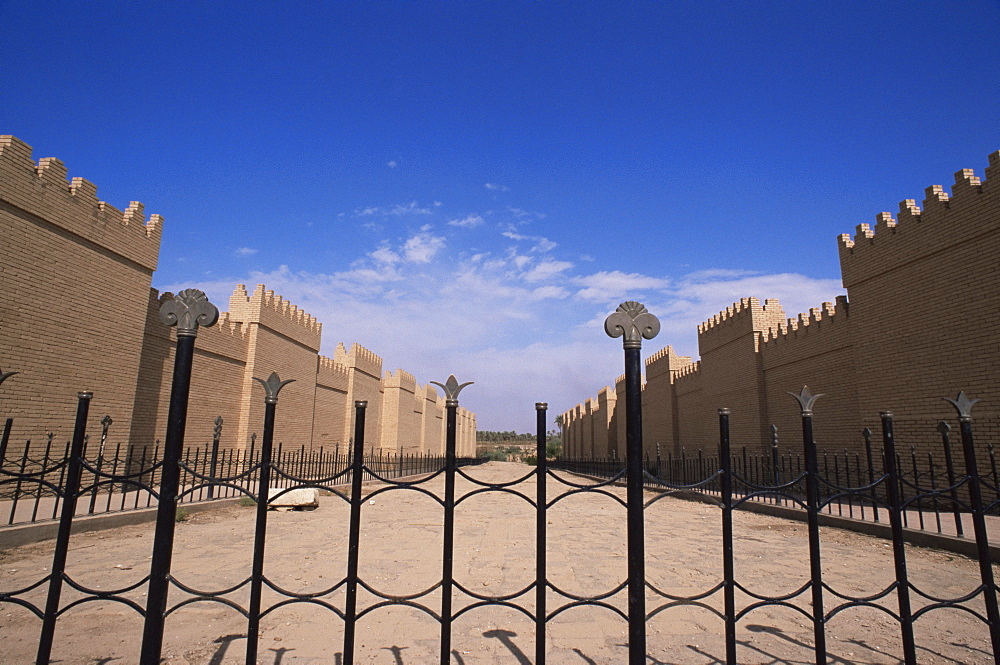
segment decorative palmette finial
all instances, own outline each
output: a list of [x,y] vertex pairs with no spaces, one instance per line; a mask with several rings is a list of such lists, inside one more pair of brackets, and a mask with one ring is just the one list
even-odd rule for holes
[[624,348],[641,348],[641,339],[653,339],[660,331],[660,322],[655,316],[648,312],[644,305],[635,301],[628,301],[621,304],[605,321],[605,331],[612,338],[624,336],[623,343]]
[[177,325],[177,336],[196,336],[198,326],[210,327],[216,323],[219,317],[219,310],[208,299],[205,293],[197,289],[187,289],[178,293],[172,300],[168,300],[161,306],[159,314],[161,322],[169,326]]
[[813,405],[816,400],[825,394],[814,394],[809,390],[808,386],[804,385],[799,393],[788,392],[786,393],[796,398],[800,405],[802,416],[813,416]]
[[450,375],[444,384],[433,381],[429,382],[438,386],[445,392],[446,400],[446,406],[456,406],[458,403],[458,395],[465,387],[474,383],[470,381],[465,383],[459,384],[454,375]]
[[958,413],[960,422],[972,422],[971,411],[974,404],[981,400],[977,399],[969,399],[962,390],[955,399],[945,398],[941,398],[952,404]]
[[279,377],[276,372],[272,372],[267,381],[256,377],[252,378],[264,387],[266,393],[265,402],[268,404],[276,404],[278,395],[281,389],[287,384],[296,381],[293,379],[282,381]]

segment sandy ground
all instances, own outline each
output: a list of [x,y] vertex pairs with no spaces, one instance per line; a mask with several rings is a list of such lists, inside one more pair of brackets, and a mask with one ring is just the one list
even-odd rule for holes
[[[412,491],[379,492],[379,485],[366,485],[360,552],[360,577],[386,595],[414,594],[433,586],[441,576],[442,508],[432,497]],[[480,594],[503,595],[523,589],[534,580],[535,511],[524,499],[503,492],[468,496],[456,509],[455,581]],[[548,512],[548,578],[568,593],[594,595],[615,589],[626,577],[625,509],[612,497],[587,493],[561,498]],[[691,595],[711,589],[722,577],[720,510],[713,506],[667,498],[653,503],[646,512],[647,580],[667,594]],[[332,494],[313,512],[269,512],[265,575],[277,586],[300,593],[330,588],[346,574],[348,505]],[[196,514],[177,527],[173,569],[177,581],[200,590],[221,590],[244,580],[250,572],[254,509],[235,507]],[[736,580],[755,593],[774,595],[793,592],[809,580],[806,525],[750,513],[736,514]],[[59,621],[52,661],[74,664],[136,663],[143,620],[133,609],[118,603],[102,601],[73,606]],[[704,600],[704,606],[675,606],[650,589],[646,611],[660,610],[647,623],[650,665],[724,663],[723,621],[708,608],[722,608],[721,591]],[[269,665],[341,664],[343,621],[330,610],[317,604],[299,603],[276,608],[262,619],[259,663]],[[180,607],[167,618],[164,662],[177,665],[225,665],[244,662],[246,621],[237,611],[218,603],[197,602]],[[73,536],[66,572],[79,584],[102,589],[123,588],[148,574],[152,524]],[[439,624],[432,616],[408,606],[374,608],[359,620],[356,662],[394,665],[438,663]],[[534,622],[516,609],[475,607],[454,620],[452,663],[532,663],[534,651]],[[626,622],[607,608],[570,608],[549,620],[546,639],[548,663],[587,665],[626,662]],[[822,529],[824,581],[839,593],[860,597],[881,591],[895,578],[889,542],[835,529]],[[746,665],[813,663],[811,626],[805,615],[791,608],[765,607],[752,610],[740,619],[737,632],[739,662]],[[888,614],[871,608],[849,608],[830,619],[827,636],[831,664],[899,663],[902,657],[898,625]],[[987,626],[970,613],[952,609],[926,612],[915,625],[919,663],[992,663]],[[907,546],[907,561],[913,585],[933,597],[960,597],[979,584],[977,563],[957,555]],[[41,621],[22,607],[0,604],[0,663],[33,663]],[[52,541],[0,552],[0,588],[7,592],[34,584],[50,570]],[[473,477],[488,482],[509,481],[531,471],[521,464],[494,462],[468,470]],[[550,590],[546,598],[550,614],[569,601]],[[437,612],[441,605],[437,590],[418,601]],[[246,586],[227,597],[245,607],[249,596]],[[343,589],[324,596],[331,605],[343,608]],[[531,613],[534,607],[533,591],[515,601]],[[43,587],[22,596],[44,606]],[[549,479],[549,501],[567,488]],[[175,587],[169,598],[172,606],[190,597]],[[362,591],[358,608],[364,610],[378,600]],[[456,613],[473,601],[455,591]],[[437,478],[424,486],[440,496],[444,482]],[[607,601],[625,611],[624,590]],[[143,586],[126,595],[144,607]],[[269,589],[263,597],[266,608],[282,598]],[[534,479],[519,485],[520,491],[534,498]],[[736,602],[742,609],[755,601],[739,591]],[[66,587],[63,607],[80,595]],[[808,613],[809,599],[803,595],[793,602]],[[476,487],[459,479],[459,496]],[[915,610],[932,602],[913,594]],[[827,592],[826,610],[841,601]],[[894,594],[880,602],[895,611]],[[969,607],[983,614],[982,603],[972,602]],[[623,488],[609,490],[624,499]]]

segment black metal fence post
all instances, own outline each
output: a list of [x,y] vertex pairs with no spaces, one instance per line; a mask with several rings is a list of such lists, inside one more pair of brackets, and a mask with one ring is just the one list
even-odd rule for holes
[[[14,418],[8,417],[5,422],[2,434],[0,437],[0,468],[2,468],[6,457],[6,452]],[[12,376],[18,374],[18,372],[7,372],[5,373],[0,370],[0,384]]]
[[[94,486],[91,492],[90,503],[88,509],[88,514],[93,514],[95,510],[98,493],[98,484],[100,481],[100,474],[103,468],[105,447],[107,442],[108,432],[113,420],[109,415],[105,415],[101,420],[102,430],[96,464],[96,471],[94,477]],[[108,492],[113,491],[113,485]]]
[[628,301],[623,303],[605,320],[605,331],[611,338],[622,337],[625,359],[626,433],[628,571],[629,665],[644,665],[646,661],[646,642],[644,522],[641,389],[641,340],[654,338],[660,329],[660,321],[638,302]]
[[537,459],[536,476],[536,541],[535,622],[536,626],[535,643],[535,665],[545,665],[545,634],[546,618],[547,566],[546,553],[547,549],[546,484],[547,469],[546,446],[546,422],[547,404],[539,401],[536,405],[536,455]]
[[775,488],[781,484],[780,471],[780,459],[779,450],[778,429],[776,425],[772,424],[770,428],[771,462],[772,468],[772,478]]
[[727,665],[737,665],[736,646],[736,622],[735,577],[732,510],[733,511],[732,463],[730,452],[730,410],[726,408],[718,409],[720,430],[719,458],[721,469],[722,527],[723,552],[726,661]]
[[362,499],[362,479],[364,460],[364,438],[367,401],[359,400],[354,402],[355,408],[355,425],[353,441],[353,457],[351,463],[351,486],[348,565],[346,581],[345,624],[343,659],[344,665],[354,665],[355,634],[356,628],[360,530],[360,518]]
[[946,467],[947,479],[948,485],[952,488],[950,493],[956,529],[956,534],[960,537],[964,537],[964,531],[959,502],[958,492],[954,487],[956,480],[950,440],[950,435],[951,427],[946,421],[940,420],[937,426],[937,430],[941,435]]
[[985,517],[980,476],[978,470],[973,439],[971,409],[978,399],[970,399],[961,391],[955,400],[945,398],[958,412],[961,436],[966,467],[966,473],[969,478],[968,490],[982,584],[983,598],[986,609],[995,661],[1000,663],[1000,609],[998,611],[997,588],[994,582]]
[[813,405],[822,394],[812,394],[806,385],[797,393],[788,392],[800,403],[806,475],[808,534],[810,562],[810,586],[812,606],[815,658],[816,665],[826,665],[827,657],[823,595],[822,566],[820,554],[819,517],[820,498],[817,454],[812,425]]
[[73,439],[70,451],[69,466],[64,489],[62,508],[53,558],[52,566],[49,576],[49,586],[36,660],[36,665],[49,665],[64,574],[72,523],[76,508],[80,483],[86,423],[93,392],[79,392],[77,410]]
[[211,481],[208,488],[208,499],[211,500],[215,498],[215,482],[217,478],[218,457],[222,428],[224,421],[221,415],[214,420],[213,437],[210,462],[210,477]]
[[265,411],[261,458],[261,472],[257,496],[254,545],[251,578],[246,658],[246,665],[256,665],[257,659],[264,560],[271,465],[271,457],[276,407],[279,391],[294,379],[281,381],[276,372],[272,372],[267,381],[254,377],[265,389]]
[[887,496],[890,508],[889,515],[892,538],[892,546],[896,579],[896,588],[905,665],[916,665],[916,654],[913,629],[913,620],[909,593],[910,589],[906,567],[902,515],[902,495],[899,489],[899,471],[895,449],[892,414],[886,411],[880,413],[886,464],[886,482]]
[[454,375],[450,375],[445,384],[430,382],[444,389],[446,400],[446,457],[442,577],[441,641],[440,652],[440,665],[448,665],[451,661],[451,645],[453,613],[452,608],[454,537],[454,522],[456,463],[456,445],[458,396],[461,390],[472,382],[459,384]]
[[158,665],[160,660],[174,535],[179,477],[179,460],[183,446],[194,346],[198,326],[210,327],[218,320],[219,312],[203,292],[195,289],[187,289],[177,294],[174,299],[164,302],[159,312],[161,321],[168,326],[177,326],[177,342],[161,474],[158,506],[140,660],[140,665]]

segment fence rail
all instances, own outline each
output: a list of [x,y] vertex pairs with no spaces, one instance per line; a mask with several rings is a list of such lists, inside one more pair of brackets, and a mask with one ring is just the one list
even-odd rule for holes
[[[961,537],[973,536],[967,489],[961,481],[968,471],[954,461],[963,454],[953,449],[948,422],[940,421],[936,429],[941,435],[941,451],[918,454],[914,445],[894,454],[898,490],[903,507],[901,518],[905,528]],[[820,476],[821,512],[839,517],[888,524],[888,492],[885,483],[875,481],[887,473],[884,445],[872,443],[872,432],[867,428],[862,432],[863,452],[823,451],[817,453],[817,466]],[[801,508],[806,499],[804,488],[795,482],[805,473],[804,454],[780,450],[776,427],[772,427],[768,452],[751,452],[745,446],[731,454],[729,462],[734,473],[734,494],[739,500]],[[687,450],[683,446],[678,454],[644,456],[644,486],[648,489],[688,487],[689,491],[715,497],[721,494],[721,478],[708,480],[714,471],[722,467],[717,451]],[[598,458],[565,458],[548,462],[552,467],[600,478],[612,478],[624,469],[624,461],[616,457]],[[987,468],[983,473],[987,515],[1000,516],[1000,479],[994,446],[991,441],[985,445]],[[844,490],[868,486],[866,491]]]
[[[150,448],[119,445],[80,459],[81,485],[75,515],[80,516],[150,508],[154,506],[163,466],[162,445],[158,442]],[[56,444],[50,434],[43,446],[34,447],[29,440],[17,458],[0,458],[0,525],[13,525],[58,519],[64,498],[70,443]],[[247,450],[222,449],[212,444],[186,448],[180,461],[180,484],[179,503],[191,503],[256,494],[260,478],[261,452],[254,436]],[[332,450],[324,447],[309,451],[303,446],[290,449],[278,444],[271,463],[277,471],[271,487],[288,487],[294,478],[306,481],[343,476],[342,482],[350,485],[352,460],[349,448],[337,446]],[[436,472],[445,466],[445,456],[430,454],[400,454],[390,451],[365,452],[362,479],[395,478]],[[460,464],[473,463],[472,459],[461,459]]]
[[[32,483],[60,495],[58,532],[48,574],[22,588],[0,592],[0,603],[17,605],[41,619],[36,665],[50,664],[57,621],[69,607],[92,601],[117,601],[143,618],[139,664],[156,665],[161,661],[166,615],[191,602],[220,603],[237,610],[246,620],[246,664],[257,664],[261,618],[290,603],[307,603],[332,613],[344,624],[342,663],[350,665],[356,661],[356,627],[366,614],[390,606],[419,609],[438,624],[440,665],[453,663],[453,620],[480,606],[518,610],[534,622],[535,665],[544,665],[549,622],[568,610],[583,607],[605,608],[628,623],[628,665],[647,664],[646,622],[677,605],[708,609],[724,622],[725,656],[715,662],[740,663],[736,629],[758,607],[798,612],[811,628],[814,663],[825,665],[832,659],[827,647],[828,623],[839,614],[859,608],[886,613],[899,636],[904,664],[917,665],[914,621],[935,611],[966,612],[989,638],[993,662],[1000,665],[1000,612],[984,517],[999,505],[997,480],[978,471],[971,412],[973,401],[960,394],[952,403],[958,413],[964,471],[938,488],[936,476],[906,475],[896,451],[891,413],[881,413],[881,444],[884,455],[878,471],[839,475],[839,460],[822,467],[812,429],[814,396],[805,387],[798,395],[802,426],[802,456],[777,467],[744,455],[732,455],[728,409],[719,409],[719,446],[716,456],[703,454],[651,470],[642,456],[640,342],[656,335],[660,323],[637,302],[625,302],[604,324],[609,336],[625,338],[626,466],[601,470],[600,462],[574,468],[569,460],[557,464],[564,469],[604,476],[604,480],[579,482],[555,473],[545,458],[545,403],[536,403],[537,465],[518,480],[486,483],[463,471],[455,454],[459,392],[464,388],[452,375],[442,387],[446,395],[446,453],[442,465],[421,479],[391,480],[383,458],[364,455],[365,401],[355,401],[354,437],[349,466],[310,466],[307,455],[287,460],[273,443],[275,411],[283,381],[275,374],[260,382],[266,394],[260,457],[249,456],[248,465],[220,472],[218,455],[204,473],[206,455],[181,455],[196,325],[215,322],[203,293],[190,290],[162,306],[161,319],[179,327],[167,431],[161,457],[147,466],[116,474],[99,468],[83,454],[91,393],[79,393],[75,429],[68,453],[59,458],[42,471],[27,468],[5,474],[8,482]],[[399,490],[417,492],[434,500],[442,511],[441,577],[422,591],[400,595],[385,594],[360,575],[362,484],[366,474],[386,484],[371,494]],[[326,589],[304,593],[286,591],[264,574],[270,487],[319,487],[336,493],[351,506],[345,575]],[[149,573],[140,583],[116,590],[90,588],[66,575],[66,561],[77,505],[99,488],[117,486],[152,495],[157,508]],[[463,586],[454,576],[456,506],[467,498],[487,492],[518,495],[529,503],[536,513],[535,575],[528,585],[513,593],[492,596]],[[177,504],[187,496],[206,496],[215,488],[256,497],[251,571],[242,582],[222,590],[197,589],[181,584],[171,572]],[[566,590],[549,577],[546,546],[551,506],[581,493],[609,496],[626,510],[627,579],[612,590],[589,595]],[[677,595],[657,588],[645,574],[645,509],[672,494],[691,491],[715,494],[720,505],[722,578],[691,595]],[[732,512],[753,499],[797,505],[807,514],[808,581],[790,594],[769,595],[752,590],[752,580],[737,576]],[[973,590],[942,598],[918,587],[907,573],[903,531],[904,513],[921,502],[942,501],[971,517],[979,575]],[[884,510],[891,528],[892,578],[881,590],[861,597],[831,586],[824,577],[819,516],[837,506],[857,504]],[[625,501],[607,489],[618,479],[626,481]],[[127,595],[141,586],[145,589],[145,608]],[[227,597],[238,588],[249,591],[249,603]],[[427,482],[444,480],[441,496],[427,489]],[[626,596],[627,612],[608,601],[619,594]],[[642,488],[652,485],[664,491],[647,500]],[[476,487],[457,497],[456,480]],[[66,586],[77,598],[66,605],[60,597]],[[168,604],[171,588],[185,598]],[[534,481],[533,497],[521,488]],[[343,602],[333,603],[333,594],[343,592]]]

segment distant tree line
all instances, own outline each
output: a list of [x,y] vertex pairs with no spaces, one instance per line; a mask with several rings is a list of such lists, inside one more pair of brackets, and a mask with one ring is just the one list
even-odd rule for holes
[[513,431],[499,431],[477,430],[477,442],[486,443],[500,443],[515,442],[532,441],[535,439],[535,435],[528,433],[519,434]]

